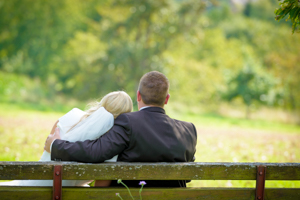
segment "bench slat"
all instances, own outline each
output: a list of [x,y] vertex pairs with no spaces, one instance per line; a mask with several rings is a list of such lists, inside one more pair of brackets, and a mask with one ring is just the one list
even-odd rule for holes
[[13,180],[36,179],[52,179],[54,165],[63,165],[63,179],[67,179],[88,180],[92,177],[99,180],[115,180],[119,179],[128,180],[175,180],[173,179],[182,180],[256,180],[256,165],[267,165],[266,180],[300,180],[300,163],[126,163],[122,162],[114,163],[108,163],[92,164],[69,162],[0,162],[0,180]]
[[[217,200],[221,199],[225,200],[229,199],[234,200],[246,200],[255,198],[255,189],[251,188],[162,188],[164,189],[156,188],[144,188],[142,194],[143,200],[151,199],[152,200],[159,199],[157,200],[166,199],[178,200],[191,199],[204,199]],[[131,199],[126,189],[122,188],[62,188],[62,199],[66,200],[81,199],[118,199],[114,194],[119,193],[125,199]],[[0,195],[2,200],[21,199],[32,199],[30,200],[48,199],[52,199],[52,187],[47,187],[34,188],[32,187],[0,187]],[[300,199],[300,188],[289,189],[269,188],[265,190],[265,199],[288,200]],[[131,192],[135,199],[139,199],[138,188],[131,188]]]

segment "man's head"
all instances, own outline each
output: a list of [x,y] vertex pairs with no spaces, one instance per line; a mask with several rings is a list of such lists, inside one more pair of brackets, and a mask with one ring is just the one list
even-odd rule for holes
[[[147,73],[140,79],[140,81],[138,91],[138,103],[143,103],[144,105],[142,106],[155,106],[164,107],[164,104],[167,104],[169,97],[168,90],[169,92],[169,82],[166,76],[163,74],[157,71],[152,71]],[[140,109],[140,104],[139,107]]]

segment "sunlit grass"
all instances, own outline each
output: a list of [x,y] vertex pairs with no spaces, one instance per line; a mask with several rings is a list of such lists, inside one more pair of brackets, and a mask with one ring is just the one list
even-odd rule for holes
[[[198,135],[196,158],[196,162],[287,162],[296,163],[300,162],[300,153],[299,149],[300,143],[300,128],[294,125],[282,123],[278,125],[278,129],[272,126],[272,122],[257,120],[249,120],[228,118],[215,116],[197,115],[194,113],[187,113],[174,110],[166,110],[169,115],[178,119],[190,121],[194,123],[197,129]],[[18,105],[0,104],[0,161],[38,161],[43,151],[44,142],[52,127],[56,120],[65,113],[61,112],[51,112],[37,111],[30,109],[21,109]],[[193,181],[187,185],[192,188],[196,186],[207,187],[219,186],[226,187],[255,187],[255,181],[230,181]],[[266,181],[266,187],[300,187],[300,181]],[[256,122],[259,125],[255,126]]]
[[[181,120],[189,121],[194,123],[199,127],[213,127],[221,129],[235,128],[250,129],[262,130],[267,131],[284,133],[289,134],[300,134],[300,126],[295,124],[289,123],[285,123],[278,119],[281,117],[271,116],[272,115],[276,115],[276,112],[269,114],[272,119],[268,120],[267,116],[265,119],[257,118],[259,119],[247,119],[241,116],[237,117],[233,117],[221,115],[216,112],[207,112],[204,104],[198,107],[194,106],[190,107],[186,105],[172,103],[170,106],[166,106],[166,110],[168,115],[174,118]],[[199,107],[204,107],[200,110]]]
[[[281,162],[298,163],[300,160],[300,153],[299,149],[300,143],[300,134],[289,134],[277,132],[236,128],[222,128],[224,129],[209,127],[204,128],[205,127],[197,127],[198,135],[198,139],[196,157],[196,162],[264,162],[283,163]],[[189,185],[189,187],[201,186],[204,187],[222,186],[224,187],[228,186],[241,187],[255,187],[255,181],[233,181],[193,181]],[[300,187],[300,181],[266,181],[266,187]]]
[[43,151],[44,142],[51,129],[53,125],[56,121],[63,113],[45,112],[29,110],[20,110],[16,107],[6,104],[4,105],[0,105],[0,134],[1,138],[0,143],[0,161],[38,161]]
[[[180,104],[176,106],[171,105],[167,110],[167,114],[177,119],[193,122],[195,124],[198,134],[198,138],[196,156],[196,162],[264,162],[283,163],[287,162],[292,163],[296,163],[300,162],[300,125],[289,124],[274,120],[270,121],[261,119],[251,119],[227,117],[212,113],[206,114],[199,112],[199,109],[186,107]],[[187,185],[190,187],[241,187],[255,187],[256,181],[244,181],[232,180],[224,181],[220,180],[216,181],[193,181]],[[300,181],[266,181],[266,187],[300,187]]]

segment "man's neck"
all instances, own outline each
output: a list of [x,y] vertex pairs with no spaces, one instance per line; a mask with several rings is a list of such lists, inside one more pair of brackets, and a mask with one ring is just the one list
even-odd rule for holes
[[156,105],[147,105],[145,104],[138,109],[140,110],[150,107],[159,107],[163,108],[163,107]]
[[152,106],[145,106],[143,107],[142,107],[138,110],[142,110],[146,108],[151,107]]

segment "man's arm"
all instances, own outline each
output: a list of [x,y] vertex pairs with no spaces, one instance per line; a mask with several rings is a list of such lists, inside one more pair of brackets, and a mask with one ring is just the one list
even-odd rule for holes
[[111,158],[116,155],[120,154],[129,144],[131,132],[130,128],[129,121],[126,115],[120,115],[115,121],[115,123],[111,130],[106,133],[99,138],[95,140],[87,140],[83,142],[70,142],[62,140],[57,139],[53,142],[52,146],[51,155],[51,160],[71,161],[90,162],[95,163],[104,161]]

